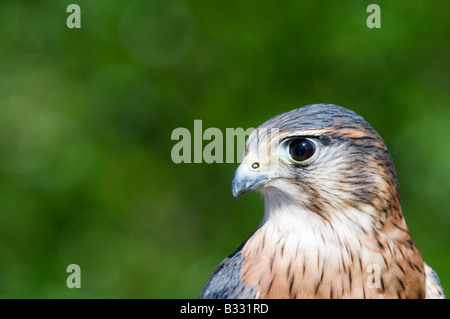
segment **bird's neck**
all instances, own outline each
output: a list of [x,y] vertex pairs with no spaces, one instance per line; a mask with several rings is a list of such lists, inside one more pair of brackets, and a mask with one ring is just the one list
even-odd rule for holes
[[318,239],[323,238],[330,240],[334,237],[339,236],[344,240],[351,241],[363,235],[370,234],[372,230],[379,228],[384,221],[386,217],[375,210],[372,206],[368,205],[357,207],[328,208],[320,212],[314,212],[297,202],[288,195],[281,192],[271,192],[265,194],[265,210],[264,219],[262,223],[265,227],[275,229],[279,235],[284,236],[288,234],[293,235],[299,240],[306,238],[311,239]]
[[[419,279],[419,285],[423,285],[423,277],[421,273],[423,262],[412,240],[403,218],[394,225],[387,221],[375,220],[373,211],[360,211],[354,208],[339,212],[330,212],[325,216],[318,215],[281,196],[265,196],[265,217],[259,228],[249,239],[242,249],[243,254],[249,262],[243,271],[246,280],[267,290],[265,297],[270,297],[271,293],[279,297],[321,298],[340,297],[364,298],[370,296],[374,298],[396,297],[399,293],[407,295],[401,288],[415,277]],[[410,288],[411,284],[407,288],[410,297],[422,293],[421,289]],[[395,284],[386,289],[387,281],[397,280]],[[264,275],[259,271],[265,269]],[[331,290],[324,287],[333,287]]]

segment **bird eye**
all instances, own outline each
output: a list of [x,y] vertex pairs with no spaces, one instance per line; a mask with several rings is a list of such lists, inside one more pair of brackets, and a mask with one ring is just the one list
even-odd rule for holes
[[289,152],[292,159],[297,162],[302,162],[312,157],[316,151],[316,147],[315,143],[308,139],[302,138],[298,138],[300,139],[296,139],[292,140],[289,146]]

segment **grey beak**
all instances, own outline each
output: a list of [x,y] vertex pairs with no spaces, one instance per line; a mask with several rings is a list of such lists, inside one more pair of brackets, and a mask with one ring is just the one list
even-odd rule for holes
[[250,169],[245,163],[241,163],[237,170],[236,170],[232,184],[232,193],[236,201],[239,195],[245,193],[250,192],[257,189],[269,181],[270,179],[265,173],[258,171]]

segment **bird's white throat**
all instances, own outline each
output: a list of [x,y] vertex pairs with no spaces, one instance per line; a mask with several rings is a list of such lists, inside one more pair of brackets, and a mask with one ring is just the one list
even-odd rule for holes
[[346,250],[358,251],[362,249],[360,240],[363,235],[369,233],[376,225],[372,211],[361,211],[355,208],[349,207],[343,211],[330,211],[326,212],[326,219],[322,216],[311,211],[300,205],[288,194],[271,187],[261,190],[265,198],[265,211],[264,218],[260,226],[264,229],[267,236],[274,242],[282,242],[289,248],[297,251],[308,252],[315,256],[319,252],[329,251],[333,255],[333,251],[346,245]]

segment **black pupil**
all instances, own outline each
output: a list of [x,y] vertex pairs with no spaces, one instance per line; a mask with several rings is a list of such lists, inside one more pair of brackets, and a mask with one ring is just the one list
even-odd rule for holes
[[296,161],[304,161],[308,159],[315,153],[316,147],[314,143],[309,140],[305,139],[296,139],[291,142],[290,147],[290,154],[292,158]]

